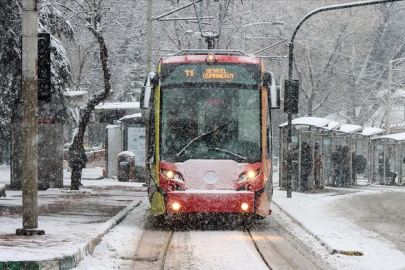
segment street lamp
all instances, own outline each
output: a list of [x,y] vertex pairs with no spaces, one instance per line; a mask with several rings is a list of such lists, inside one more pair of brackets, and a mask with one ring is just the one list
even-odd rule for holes
[[392,81],[392,77],[393,63],[396,62],[404,61],[405,59],[405,58],[401,58],[397,59],[394,59],[390,61],[389,60],[389,65],[388,84],[387,103],[386,123],[386,135],[388,135],[390,134],[391,116],[390,118],[391,104],[391,97]]

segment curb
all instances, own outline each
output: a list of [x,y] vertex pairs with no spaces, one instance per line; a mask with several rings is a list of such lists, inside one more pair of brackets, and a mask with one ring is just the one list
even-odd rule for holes
[[334,249],[327,244],[300,222],[283,209],[281,206],[274,201],[271,202],[280,209],[280,211],[287,215],[290,218],[306,232],[312,236],[318,241],[319,241],[321,245],[325,247],[328,252],[333,255],[334,254],[340,254],[350,256],[364,256],[364,253],[361,251],[354,251],[338,250]]
[[35,262],[37,261],[0,262],[0,270],[66,270],[71,269],[77,266],[81,260],[83,260],[85,256],[93,254],[95,248],[105,234],[109,232],[112,228],[119,224],[128,214],[131,211],[142,203],[140,199],[139,201],[134,201],[116,215],[107,221],[103,224],[101,229],[96,232],[94,237],[86,244],[83,244],[77,251],[72,254],[67,255],[50,260],[41,261]]

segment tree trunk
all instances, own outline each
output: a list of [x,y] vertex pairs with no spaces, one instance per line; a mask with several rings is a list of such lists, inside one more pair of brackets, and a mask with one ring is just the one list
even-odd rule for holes
[[96,30],[96,26],[89,28],[92,33],[96,38],[99,44],[100,50],[100,58],[102,65],[103,74],[104,82],[104,91],[90,99],[87,104],[84,108],[80,109],[80,115],[79,128],[78,132],[75,136],[72,144],[69,149],[69,165],[72,171],[71,176],[71,190],[79,190],[81,182],[82,169],[86,167],[87,159],[83,145],[84,134],[88,123],[90,118],[91,113],[96,105],[107,98],[111,90],[110,77],[110,72],[108,68],[108,50],[105,43],[104,38],[100,32]]
[[79,190],[79,185],[80,187],[81,181],[82,169],[86,167],[87,158],[83,144],[83,140],[86,127],[88,120],[86,122],[85,113],[81,114],[81,118],[79,124],[79,128],[78,132],[75,136],[72,144],[69,148],[69,156],[68,163],[71,170],[71,190]]

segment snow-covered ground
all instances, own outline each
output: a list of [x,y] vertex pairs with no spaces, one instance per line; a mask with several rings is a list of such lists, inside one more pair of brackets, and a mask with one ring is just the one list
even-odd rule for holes
[[[270,222],[274,219],[281,224],[297,238],[309,246],[329,264],[337,269],[405,269],[405,245],[403,203],[405,196],[405,190],[400,189],[380,188],[368,190],[359,188],[351,189],[334,189],[327,192],[312,194],[297,193],[293,191],[292,198],[287,198],[285,191],[280,190],[276,187],[274,193],[273,217],[268,217],[265,222]],[[147,203],[143,203],[136,207],[122,223],[105,236],[95,250],[94,256],[87,256],[76,269],[96,269],[102,266],[114,267],[116,260],[133,250],[139,240],[145,220],[145,212],[147,208]],[[201,246],[191,251],[192,255],[199,259],[194,264],[198,270],[204,268],[204,254],[211,254],[213,246],[208,245],[205,247]],[[107,186],[118,182],[114,179],[83,180],[84,186],[91,184]],[[0,167],[0,184],[8,183],[9,179],[7,167]],[[100,175],[100,168],[84,170],[89,179],[96,178]],[[201,241],[204,232],[195,232],[191,241]],[[55,230],[51,226],[57,226],[56,222],[50,222],[45,229],[49,231]],[[247,254],[240,254],[234,249],[231,256],[242,257]],[[69,185],[69,173],[65,171],[65,184]],[[228,235],[227,240],[232,241],[241,236]],[[114,257],[104,256],[108,249]],[[37,254],[38,260],[49,255],[45,254],[41,255]],[[133,183],[118,183],[122,185],[133,185]],[[350,255],[363,253],[363,256],[350,256]],[[61,234],[70,230],[59,230]],[[223,236],[220,241],[224,241]]]
[[[381,195],[390,196],[391,191],[365,191],[353,192],[342,194],[339,190],[326,193],[311,194],[293,193],[291,198],[287,198],[285,191],[281,191],[276,189],[274,193],[274,203],[280,207],[287,215],[294,218],[300,226],[291,226],[290,230],[294,232],[298,238],[305,242],[308,236],[299,229],[303,228],[308,233],[320,241],[330,253],[336,252],[335,254],[327,255],[323,254],[324,259],[329,263],[339,269],[405,269],[405,251],[403,247],[397,246],[391,241],[385,237],[377,230],[369,230],[367,224],[367,220],[359,221],[358,217],[363,216],[364,207],[348,207],[346,202],[351,201],[355,198],[359,206],[363,204],[369,204],[373,197]],[[385,219],[392,219],[389,217],[378,217],[382,221]],[[405,193],[402,190],[401,194],[405,197]],[[358,256],[360,252],[365,255]],[[403,226],[403,223],[396,226]]]

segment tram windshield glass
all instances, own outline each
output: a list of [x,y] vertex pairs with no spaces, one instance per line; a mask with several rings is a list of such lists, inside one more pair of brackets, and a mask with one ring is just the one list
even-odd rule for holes
[[160,152],[162,161],[183,162],[189,159],[231,159],[240,162],[247,162],[252,163],[260,161],[260,95],[259,86],[247,90],[246,87],[225,85],[212,87],[206,84],[198,87],[180,86],[172,87],[164,85],[161,89],[161,135]]

